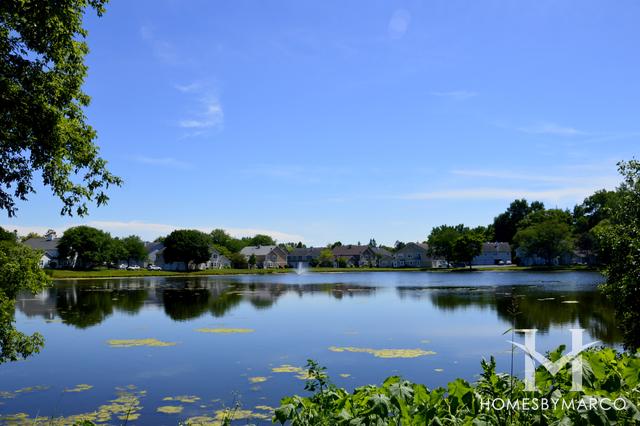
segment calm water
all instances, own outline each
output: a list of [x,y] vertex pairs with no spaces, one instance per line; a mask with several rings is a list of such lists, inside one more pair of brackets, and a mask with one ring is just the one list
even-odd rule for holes
[[[539,328],[538,350],[542,352],[570,342],[569,328],[580,327],[586,329],[585,343],[596,339],[613,346],[619,342],[611,308],[595,289],[602,277],[595,273],[525,273],[501,272],[447,273],[385,272],[293,275],[123,279],[58,282],[42,296],[21,298],[16,305],[17,328],[29,333],[39,331],[47,338],[43,352],[25,361],[0,365],[0,414],[20,413],[58,417],[94,411],[124,391],[136,394],[142,407],[134,424],[174,424],[194,416],[213,416],[215,411],[239,401],[244,409],[265,413],[255,406],[277,406],[281,396],[303,392],[304,382],[294,374],[271,371],[284,364],[300,367],[311,357],[326,366],[335,383],[349,388],[379,382],[393,373],[435,387],[461,376],[473,382],[482,357],[496,356],[500,371],[509,370],[509,335],[503,335],[512,322],[509,311],[514,299],[518,301],[517,328]],[[414,358],[380,358],[369,352],[330,351],[329,347],[350,347],[364,349],[420,349],[437,353]],[[176,345],[163,347],[112,347],[106,342],[111,339],[138,339],[153,338]],[[198,328],[238,328],[255,330],[247,333],[202,333]],[[178,414],[157,413],[157,406],[180,405],[184,410]],[[163,397],[189,395],[201,398],[194,402],[163,401]],[[80,392],[64,392],[82,383],[93,388]],[[516,372],[522,371],[522,354],[516,354]],[[121,423],[114,415],[110,423]]]

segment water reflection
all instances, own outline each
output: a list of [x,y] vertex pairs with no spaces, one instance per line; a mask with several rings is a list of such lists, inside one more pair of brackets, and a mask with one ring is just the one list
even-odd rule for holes
[[244,302],[259,310],[272,309],[281,297],[288,295],[302,297],[315,294],[324,294],[338,300],[347,297],[372,297],[378,294],[392,297],[394,292],[401,299],[424,302],[427,308],[450,312],[467,309],[492,312],[507,325],[512,321],[510,309],[515,299],[520,313],[515,319],[516,328],[537,328],[543,333],[555,326],[578,324],[604,343],[613,344],[621,341],[621,337],[615,326],[612,307],[592,286],[587,289],[545,285],[487,286],[476,287],[418,286],[378,287],[352,283],[297,284],[262,282],[241,282],[216,278],[194,278],[190,279],[104,280],[100,281],[59,283],[38,297],[24,296],[17,301],[17,309],[29,317],[38,316],[51,320],[58,317],[65,323],[82,329],[98,325],[117,311],[135,316],[146,306],[159,306],[172,321],[188,321],[209,314],[217,318],[224,317]]
[[[498,317],[508,324],[515,320],[515,327],[520,329],[535,328],[543,333],[555,326],[570,324],[578,324],[592,335],[607,344],[619,343],[622,337],[615,325],[613,306],[594,289],[588,291],[580,290],[563,291],[559,289],[551,290],[544,286],[521,285],[512,287],[501,286],[476,288],[472,287],[440,288],[401,287],[396,289],[401,298],[426,299],[434,306],[443,311],[454,311],[460,309],[475,309],[495,311]],[[519,312],[514,318],[511,313],[514,304]]]

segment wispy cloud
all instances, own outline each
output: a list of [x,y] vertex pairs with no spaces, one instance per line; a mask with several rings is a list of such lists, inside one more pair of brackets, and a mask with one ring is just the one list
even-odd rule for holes
[[518,130],[525,133],[547,135],[564,136],[584,136],[590,133],[568,126],[560,125],[556,123],[550,122],[540,122],[542,123],[537,123],[530,126],[520,127],[516,130]]
[[405,35],[409,28],[411,20],[411,14],[407,10],[403,9],[396,9],[393,13],[389,21],[388,26],[388,32],[389,36],[393,39],[400,39]]
[[[125,236],[133,234],[139,235],[144,239],[151,240],[159,236],[165,235],[177,229],[197,229],[205,232],[209,232],[214,228],[224,228],[231,236],[238,237],[253,236],[257,234],[266,234],[281,242],[296,241],[307,241],[302,235],[264,228],[251,228],[211,226],[178,226],[169,224],[142,222],[144,221],[105,221],[95,220],[82,223],[71,223],[52,227],[55,231],[61,234],[68,228],[82,224],[98,228],[111,233],[116,236]],[[25,235],[31,232],[36,232],[43,235],[52,226],[27,226],[11,224],[1,224],[4,229],[17,230],[20,235]]]
[[162,61],[171,64],[175,64],[179,62],[178,55],[178,51],[172,43],[159,39],[153,30],[150,26],[142,26],[140,29],[140,35],[144,41],[150,45],[155,56]]
[[572,200],[582,200],[600,187],[586,186],[584,187],[570,187],[540,190],[522,189],[488,188],[476,188],[456,189],[406,194],[399,197],[400,199],[413,200],[436,200],[440,199],[483,200],[511,200],[519,198],[525,198],[535,200],[551,201]]
[[192,167],[191,163],[184,162],[171,157],[151,157],[141,156],[139,157],[135,157],[134,161],[144,164],[156,166],[167,167],[179,169],[188,169]]
[[476,92],[467,90],[452,90],[454,91],[436,92],[432,92],[432,95],[435,96],[446,98],[457,101],[463,101],[480,95]]
[[201,111],[197,113],[192,117],[184,119],[179,122],[179,127],[190,129],[205,129],[219,127],[223,124],[224,115],[222,107],[220,103],[217,99],[210,99],[201,101],[203,106]]
[[[553,175],[549,175],[543,172],[539,173],[526,173],[501,170],[462,169],[461,169],[455,169],[450,172],[455,175],[477,178],[499,179],[507,181],[511,181],[516,180],[543,183],[555,183],[590,184],[608,186],[615,185],[618,181],[617,175],[614,173],[599,175],[577,175],[575,172],[568,176]],[[608,169],[613,172],[615,167]]]

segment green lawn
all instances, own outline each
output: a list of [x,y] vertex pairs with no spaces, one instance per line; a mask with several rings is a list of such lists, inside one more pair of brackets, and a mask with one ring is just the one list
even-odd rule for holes
[[[249,274],[261,274],[294,273],[295,269],[215,269],[186,272],[164,271],[152,271],[141,269],[136,271],[112,269],[82,270],[46,270],[47,274],[54,279],[77,279],[123,277],[168,276],[228,275]],[[416,272],[423,271],[444,273],[454,271],[458,272],[470,270],[466,268],[442,269],[400,268],[341,268],[319,267],[309,269],[309,272],[317,273],[326,272],[395,272],[399,271],[406,272]],[[492,266],[472,269],[475,271],[587,271],[596,269],[581,265],[557,267],[522,267],[514,266]]]

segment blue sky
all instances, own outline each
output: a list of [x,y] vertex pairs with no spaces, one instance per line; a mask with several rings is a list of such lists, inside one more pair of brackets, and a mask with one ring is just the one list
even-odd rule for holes
[[91,209],[88,218],[59,217],[60,203],[44,188],[20,206],[17,219],[0,219],[2,226],[24,232],[87,223],[120,235],[136,233],[150,239],[181,226],[209,230],[220,226],[239,236],[266,231],[281,241],[300,240],[321,246],[331,241],[366,242],[371,236],[384,243],[423,240],[432,227],[444,223],[487,224],[515,198],[541,199],[549,206],[570,207],[597,188],[613,188],[618,183],[615,162],[637,155],[640,138],[639,30],[640,3],[633,1],[548,0],[478,1],[301,1],[112,0],[103,18],[88,17],[90,54],[86,92],[94,99],[86,114],[100,135],[97,141],[113,172],[125,178],[125,186],[111,190],[109,206]]

